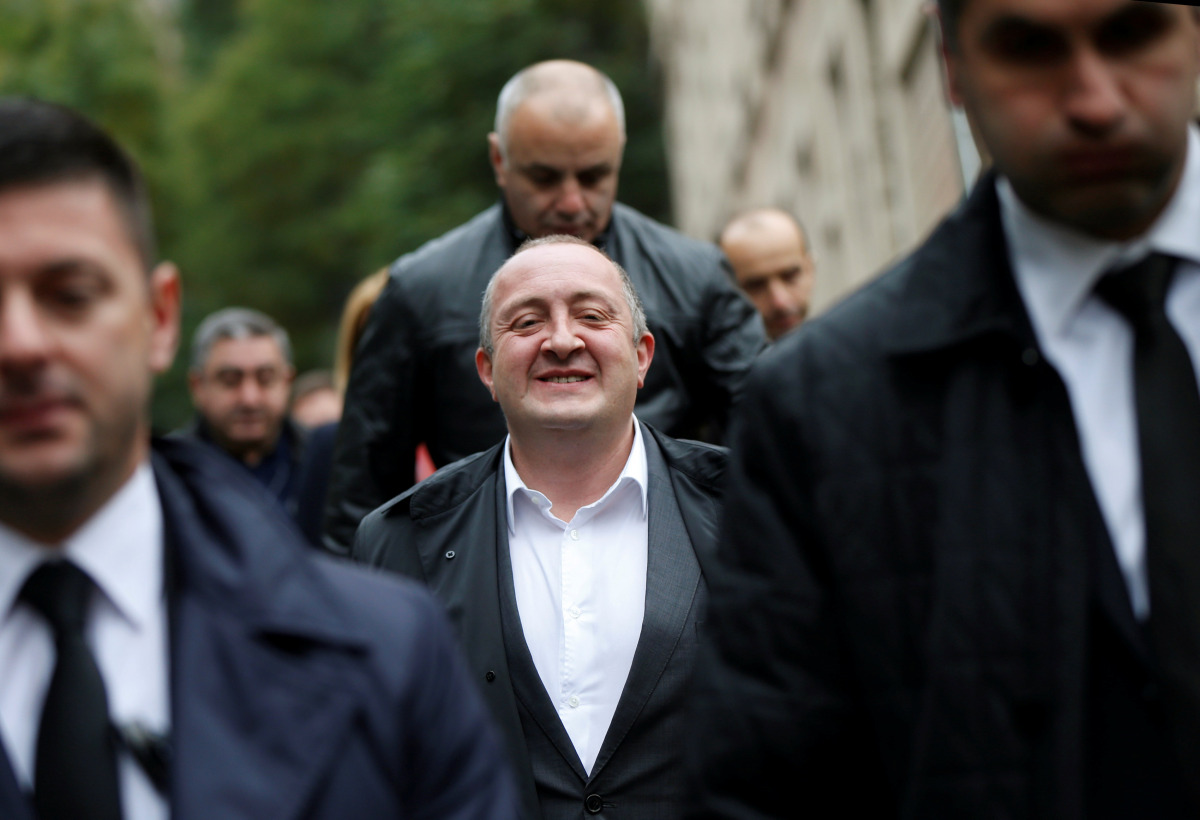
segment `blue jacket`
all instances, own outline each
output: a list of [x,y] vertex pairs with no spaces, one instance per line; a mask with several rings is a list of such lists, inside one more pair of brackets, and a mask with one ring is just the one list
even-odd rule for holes
[[[415,585],[364,573],[307,549],[291,522],[271,506],[252,502],[262,491],[250,478],[196,444],[178,440],[156,440],[152,460],[164,512],[170,628],[172,751],[168,791],[172,820],[195,818],[298,820],[302,818],[510,818],[516,815],[514,790],[483,704],[468,678],[439,605]],[[33,820],[31,808],[0,749],[0,818]]]

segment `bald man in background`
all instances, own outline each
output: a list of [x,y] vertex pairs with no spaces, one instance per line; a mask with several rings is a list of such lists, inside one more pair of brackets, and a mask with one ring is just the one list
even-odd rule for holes
[[559,60],[535,64],[517,73],[499,93],[494,131],[488,135],[488,150],[501,201],[455,229],[398,259],[364,330],[349,381],[326,507],[326,548],[345,555],[362,516],[412,485],[414,450],[423,441],[438,466],[490,448],[506,436],[505,420],[476,373],[477,321],[483,292],[491,276],[526,238],[571,234],[604,250],[627,271],[644,303],[648,326],[658,343],[655,357],[637,401],[638,417],[672,437],[698,438],[719,430],[753,360],[766,344],[762,325],[752,306],[732,285],[727,261],[713,244],[691,239],[615,201],[625,140],[624,110],[619,91],[607,76],[583,63]]
[[769,339],[774,341],[807,318],[814,278],[814,266],[804,231],[798,221],[787,212],[772,208],[749,211],[734,217],[721,232],[719,242],[733,269],[736,282],[757,308],[763,319]]

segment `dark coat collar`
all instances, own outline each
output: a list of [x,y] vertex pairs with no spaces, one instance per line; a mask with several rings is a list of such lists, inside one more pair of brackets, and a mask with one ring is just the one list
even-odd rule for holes
[[863,293],[866,298],[887,300],[893,307],[882,312],[889,317],[890,324],[879,329],[884,352],[896,355],[936,352],[997,334],[1007,336],[1024,345],[1034,344],[1035,336],[1013,276],[1007,243],[1002,225],[994,171],[982,176],[965,202],[939,226],[924,244]]
[[[337,755],[343,736],[368,697],[369,683],[363,658],[372,644],[318,565],[318,560],[286,517],[243,501],[252,491],[252,479],[196,443],[177,440],[155,441],[152,461],[164,512],[164,529],[172,576],[167,589],[171,622],[170,667],[173,750],[170,795],[172,815],[178,820],[214,814],[230,817],[299,818]],[[292,784],[288,789],[264,788],[263,783]]]
[[[463,459],[439,470],[427,479],[391,501],[383,509],[384,514],[393,509],[406,508],[414,521],[441,514],[463,503],[477,492],[483,484],[500,469],[504,445],[503,441],[489,449]],[[668,468],[678,472],[701,487],[719,493],[724,473],[727,452],[724,448],[692,442],[682,442],[665,435],[649,425],[642,423],[643,435],[652,437],[659,447]]]

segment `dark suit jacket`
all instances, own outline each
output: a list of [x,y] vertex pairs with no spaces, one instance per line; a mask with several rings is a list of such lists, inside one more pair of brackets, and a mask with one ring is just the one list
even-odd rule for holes
[[729,488],[709,621],[714,647],[696,676],[703,737],[696,745],[701,816],[1039,817],[1162,816],[1153,804],[1165,791],[1137,788],[1165,769],[1156,740],[1113,723],[1126,717],[1151,735],[1162,728],[1147,657],[1085,468],[1065,386],[1040,351],[1009,267],[993,179],[989,176],[912,256],[831,311],[778,342],[754,369],[735,422]]
[[[587,776],[537,674],[521,632],[509,560],[502,445],[449,466],[366,517],[359,530],[354,551],[356,558],[424,581],[443,602],[459,632],[472,671],[504,735],[529,815],[550,817],[585,816],[587,798],[607,818],[677,817],[684,800],[683,751],[693,732],[682,703],[693,663],[706,595],[702,574],[714,550],[720,483],[726,456],[722,448],[670,439],[643,425],[649,466],[648,566],[645,616],[632,667],[615,714],[591,774]],[[566,763],[574,774],[554,787],[547,784],[551,763]],[[528,727],[537,724],[529,741],[522,717]]]
[[[518,245],[500,205],[495,205],[463,225],[395,261],[387,286],[372,310],[354,359],[330,482],[326,522],[326,547],[339,554],[347,553],[361,518],[412,485],[415,448],[425,441],[435,464],[442,466],[492,446],[507,434],[503,415],[478,378],[475,365],[481,297],[490,278]],[[727,261],[713,244],[688,238],[618,202],[603,247],[627,270],[645,308],[648,325],[656,340],[655,355],[637,402],[637,416],[671,436],[697,438],[707,425],[722,429],[749,367],[766,343],[763,327],[756,310],[732,284]]]
[[[164,512],[170,620],[170,670],[173,756],[168,797],[172,819],[273,820],[422,817],[431,818],[513,818],[517,799],[485,710],[466,674],[439,606],[423,590],[339,564],[308,549],[283,514],[253,500],[261,487],[198,444],[177,440],[156,441],[153,465]],[[0,750],[0,816],[8,820],[33,820],[32,809]]]

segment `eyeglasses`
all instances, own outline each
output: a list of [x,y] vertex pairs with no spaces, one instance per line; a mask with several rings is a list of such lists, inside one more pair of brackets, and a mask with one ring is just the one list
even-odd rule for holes
[[218,369],[209,378],[222,387],[229,389],[236,389],[241,386],[244,379],[249,378],[254,380],[260,388],[266,389],[275,386],[285,379],[286,371],[274,366],[265,366],[253,369],[242,369],[229,367]]

